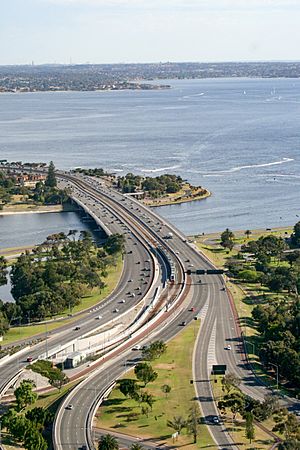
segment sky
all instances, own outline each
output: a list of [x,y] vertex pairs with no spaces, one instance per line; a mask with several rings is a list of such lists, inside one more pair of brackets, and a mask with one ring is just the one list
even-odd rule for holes
[[197,61],[201,62],[222,61],[295,60],[300,60],[300,0],[1,0],[0,25],[0,64],[26,64],[61,63],[111,63],[134,62],[184,61]]

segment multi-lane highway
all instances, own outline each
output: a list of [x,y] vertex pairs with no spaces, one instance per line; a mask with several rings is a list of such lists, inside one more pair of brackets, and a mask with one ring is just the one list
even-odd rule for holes
[[[68,186],[72,193],[73,198],[85,206],[88,211],[100,220],[104,227],[111,232],[126,233],[126,251],[123,272],[118,286],[113,294],[100,305],[103,324],[108,323],[116,317],[114,311],[117,305],[119,314],[143,299],[154,278],[157,284],[163,285],[166,279],[175,276],[174,284],[170,284],[167,303],[174,306],[168,308],[163,304],[157,316],[152,318],[139,336],[134,336],[119,344],[108,357],[104,358],[92,374],[71,393],[59,410],[54,426],[54,448],[59,449],[73,449],[94,448],[91,431],[93,414],[99,400],[110,384],[118,378],[139,357],[138,352],[132,352],[132,346],[138,341],[145,343],[157,338],[167,341],[178,333],[183,322],[189,323],[196,316],[201,318],[200,332],[194,354],[194,379],[196,392],[204,416],[218,415],[212,396],[209,378],[212,364],[226,364],[229,372],[236,373],[242,380],[242,389],[251,396],[262,399],[267,392],[266,388],[260,385],[247,367],[232,308],[221,275],[202,275],[200,284],[199,275],[185,276],[188,270],[212,268],[211,262],[193,248],[184,235],[150,209],[143,206],[134,199],[126,197],[91,178],[60,172],[59,177],[62,186]],[[63,342],[70,342],[74,337],[74,327],[80,327],[80,333],[84,334],[99,326],[95,318],[100,314],[98,310],[80,318],[72,326],[68,325],[47,339],[47,348],[49,352]],[[25,365],[27,356],[38,357],[41,353],[45,353],[45,341],[31,348],[21,359],[9,362],[1,367],[0,391],[6,380],[12,377],[20,367]],[[221,423],[209,426],[211,433],[219,448],[232,447],[232,443]],[[67,403],[72,403],[73,409],[65,409]],[[155,266],[160,273],[155,277]],[[132,297],[132,292],[141,293]],[[126,301],[120,304],[121,299]]]
[[[159,339],[168,340],[178,333],[182,322],[188,323],[197,315],[201,317],[201,329],[195,356],[196,363],[194,371],[196,390],[204,416],[218,415],[212,397],[209,377],[212,364],[227,364],[228,371],[236,373],[243,380],[242,389],[257,398],[263,399],[266,389],[258,383],[254,376],[247,368],[233,313],[226,290],[223,289],[223,278],[216,275],[206,275],[201,277],[201,284],[198,276],[192,275],[186,285],[186,298],[180,307],[178,315],[171,314],[154,327],[153,331],[142,338],[145,343],[153,338],[153,332]],[[109,384],[116,379],[126,370],[126,366],[133,357],[130,342],[122,348],[101,368],[80,387],[69,396],[59,412],[55,425],[54,442],[57,449],[64,449],[93,448],[93,443],[91,437],[91,426],[92,412],[98,401],[105,392]],[[174,260],[179,260],[185,271],[197,269],[208,269],[212,267],[210,262],[189,244],[185,236],[149,209],[139,204],[132,199],[127,198],[90,179],[86,179],[70,183],[75,184],[83,197],[86,190],[92,198],[101,197],[103,202],[111,208],[119,211],[120,208],[143,228],[148,230],[154,242],[163,242]],[[223,428],[222,424],[215,424],[210,428],[213,437],[220,448],[232,445],[231,441]],[[67,403],[72,403],[74,409],[70,410],[65,408]],[[174,234],[172,239],[164,239],[170,232]],[[231,350],[227,349],[230,343]]]

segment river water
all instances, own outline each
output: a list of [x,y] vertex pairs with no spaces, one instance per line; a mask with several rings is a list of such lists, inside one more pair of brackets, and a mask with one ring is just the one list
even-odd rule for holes
[[168,81],[173,89],[158,91],[74,92],[58,93],[6,94],[0,95],[0,159],[31,161],[53,160],[59,168],[90,167],[101,167],[123,174],[130,171],[147,175],[158,175],[165,172],[178,173],[195,184],[206,186],[214,195],[203,201],[169,207],[159,208],[159,212],[188,234],[221,230],[227,227],[237,229],[279,226],[296,223],[299,213],[300,163],[300,80],[288,79],[222,79],[218,80],[194,80]]

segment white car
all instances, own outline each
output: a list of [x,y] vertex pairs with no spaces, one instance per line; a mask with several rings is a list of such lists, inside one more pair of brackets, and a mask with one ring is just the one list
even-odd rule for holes
[[102,319],[102,316],[100,315],[95,318],[98,320]]
[[132,349],[134,351],[142,349],[141,348],[141,346],[139,345],[135,345]]
[[116,308],[112,311],[115,313],[119,312],[119,310],[120,309]]
[[125,303],[125,301],[126,300],[122,299],[121,298],[120,303]]
[[229,344],[226,346],[226,350],[231,350],[231,348],[232,348],[230,344]]

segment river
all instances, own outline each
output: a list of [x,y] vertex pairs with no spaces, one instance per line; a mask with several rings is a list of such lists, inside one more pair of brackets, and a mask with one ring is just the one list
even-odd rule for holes
[[90,167],[98,166],[122,174],[130,171],[147,175],[158,175],[165,172],[180,174],[195,184],[205,186],[213,193],[212,197],[200,202],[160,208],[158,212],[169,219],[187,234],[222,230],[226,228],[241,229],[261,228],[294,224],[299,213],[300,161],[300,79],[209,79],[205,80],[167,80],[173,89],[158,91],[67,92],[61,93],[0,94],[0,139],[1,159],[30,161],[53,160],[57,167],[70,169],[77,166]]

